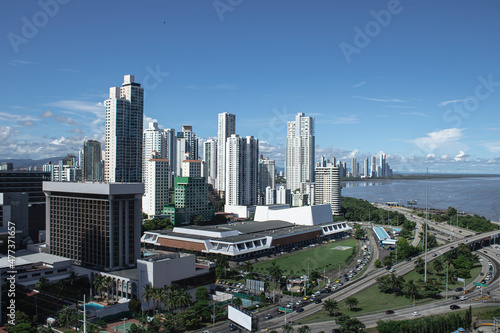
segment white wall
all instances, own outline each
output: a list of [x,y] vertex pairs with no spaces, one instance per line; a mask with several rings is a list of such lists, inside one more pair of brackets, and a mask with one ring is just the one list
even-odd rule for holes
[[269,220],[279,220],[301,225],[317,225],[327,223],[333,221],[332,213],[330,205],[326,204],[322,205],[308,206],[279,209],[275,209],[265,206],[257,206],[254,218],[254,221],[261,222],[265,222]]

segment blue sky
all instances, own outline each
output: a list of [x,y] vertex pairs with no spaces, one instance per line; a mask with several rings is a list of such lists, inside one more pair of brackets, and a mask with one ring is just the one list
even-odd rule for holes
[[104,102],[110,86],[121,86],[124,74],[133,74],[145,88],[145,117],[158,120],[161,127],[179,130],[183,124],[190,124],[199,137],[204,139],[217,136],[217,114],[224,111],[236,114],[238,135],[255,135],[260,141],[262,153],[283,165],[287,121],[291,121],[299,111],[316,118],[317,155],[334,156],[350,164],[350,158],[356,155],[358,160],[385,151],[387,160],[396,171],[425,171],[426,166],[432,172],[498,173],[500,162],[500,42],[500,4],[496,1],[372,1],[320,0],[306,1],[281,0],[151,1],[90,1],[68,0],[14,1],[0,2],[2,97],[0,101],[0,158],[44,158],[75,153],[88,138],[104,141]]

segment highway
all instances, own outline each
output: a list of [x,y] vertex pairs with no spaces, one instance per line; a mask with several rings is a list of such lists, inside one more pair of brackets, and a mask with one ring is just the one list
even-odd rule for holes
[[[371,273],[354,280],[349,281],[345,286],[331,295],[322,300],[331,299],[339,301],[354,295],[359,292],[376,284],[376,280],[378,277],[390,274],[385,268],[381,268],[375,270]],[[429,305],[423,305],[415,308],[415,310],[420,312],[422,316],[429,314],[433,314],[440,313],[437,311],[449,312],[449,305],[457,302],[450,299],[433,303],[432,310],[427,311]],[[444,245],[440,246],[428,251],[427,257],[428,263],[451,250],[452,245],[455,249],[459,244],[465,242],[462,240],[456,240]],[[303,307],[305,312],[299,313],[293,313],[293,321],[296,323],[302,319],[318,311],[322,310],[322,304],[310,304]],[[404,275],[414,269],[414,261],[403,261],[393,266],[398,275]],[[265,321],[260,321],[260,328],[280,328],[284,323],[284,319],[283,316],[275,318]],[[499,230],[476,235],[472,235],[467,238],[467,243],[475,242],[494,235],[498,235],[500,232]],[[413,309],[402,310],[401,315],[408,317],[413,311]],[[489,258],[496,261],[497,257],[489,256]],[[425,253],[414,258],[422,257],[424,260]],[[444,302],[440,308],[433,305],[440,306],[439,302]],[[390,318],[398,319],[397,315]],[[364,319],[365,315],[357,318]],[[380,317],[380,313],[374,315]],[[367,325],[370,322],[366,322],[367,327],[372,327]],[[436,252],[436,257],[432,256]],[[498,306],[500,304],[494,303]]]

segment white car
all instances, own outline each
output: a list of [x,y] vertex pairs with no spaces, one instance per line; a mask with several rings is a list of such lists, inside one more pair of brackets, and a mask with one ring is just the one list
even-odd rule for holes
[[460,299],[462,301],[466,300],[469,298],[466,296],[460,296],[459,300]]
[[419,312],[415,311],[411,314],[414,316],[418,316],[421,314]]

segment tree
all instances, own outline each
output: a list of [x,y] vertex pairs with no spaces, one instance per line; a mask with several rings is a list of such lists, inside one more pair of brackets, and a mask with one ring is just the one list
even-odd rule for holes
[[208,290],[204,287],[200,287],[202,286],[198,287],[197,287],[195,291],[195,302],[204,301],[208,301],[209,299],[209,295]]
[[108,304],[113,295],[110,295],[113,293],[111,293],[114,282],[113,283],[113,279],[111,276],[107,276],[105,277],[104,278],[103,283],[105,287],[107,296],[107,297]]
[[338,302],[332,299],[328,299],[323,302],[323,308],[328,315],[331,316],[336,316],[340,313],[339,308]]
[[438,274],[444,270],[445,268],[443,260],[441,258],[437,258],[439,259],[435,259],[432,263],[432,266],[433,268]]
[[233,305],[240,306],[243,304],[241,299],[238,297],[234,297],[231,302]]
[[242,267],[243,271],[244,271],[251,274],[254,270],[254,266],[253,265],[250,261],[246,261],[243,265]]
[[155,288],[149,283],[144,286],[144,289],[141,295],[148,303],[148,309],[149,307],[149,301],[152,300],[153,300],[155,291],[154,290]]
[[293,333],[294,331],[294,330],[293,326],[289,325],[290,324],[286,324],[281,327],[283,331],[283,333]]
[[216,257],[216,262],[217,268],[220,268],[220,272],[224,277],[225,279],[227,270],[229,267],[229,263],[228,259],[225,255],[219,254]]
[[454,209],[456,208],[450,206],[450,208],[449,206],[446,212],[446,216],[450,218],[453,217],[457,216],[457,209]]
[[48,285],[49,281],[46,277],[41,277],[37,283],[35,285],[35,289],[41,291]]
[[376,268],[380,268],[382,266],[382,262],[378,259],[377,258],[374,262],[374,264]]
[[415,265],[415,269],[421,274],[423,273],[425,267],[425,263],[423,259],[420,257],[416,259],[414,265]]
[[309,333],[310,331],[310,330],[309,326],[305,325],[303,326],[301,326],[298,330],[297,332],[300,333]]
[[419,287],[415,282],[414,280],[410,280],[406,282],[403,288],[403,293],[409,297],[413,297],[418,298],[419,294]]
[[203,225],[204,221],[204,220],[203,216],[199,215],[194,215],[192,219],[192,224],[197,225]]
[[358,299],[353,296],[351,296],[346,299],[345,306],[351,311],[357,307],[358,303]]
[[94,280],[93,283],[94,286],[98,294],[102,297],[102,292],[105,288],[104,281],[104,276],[100,275],[97,275]]
[[340,327],[340,331],[346,333],[352,333],[356,332],[361,333],[365,332],[365,325],[358,320],[357,318],[351,318],[350,316],[346,315],[342,315],[338,317],[337,317],[335,321]]
[[137,314],[141,313],[142,312],[141,301],[135,297],[129,301],[129,309],[132,313]]

